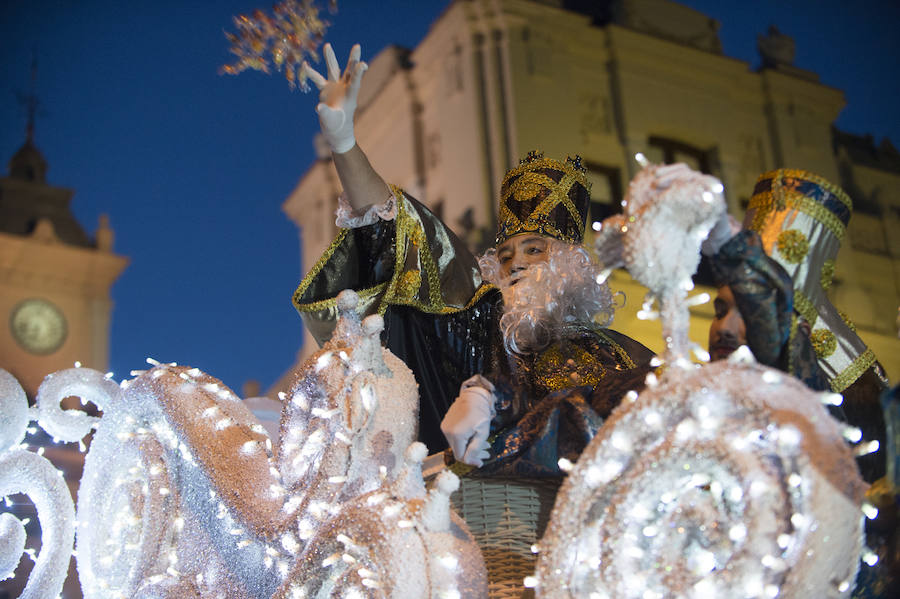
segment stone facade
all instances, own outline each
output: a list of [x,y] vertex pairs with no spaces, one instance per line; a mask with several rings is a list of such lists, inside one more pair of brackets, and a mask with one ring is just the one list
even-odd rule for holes
[[[495,201],[504,172],[533,148],[557,158],[579,153],[591,171],[594,216],[599,219],[616,210],[638,166],[633,155],[640,151],[656,162],[682,161],[718,176],[725,185],[730,212],[740,219],[759,173],[778,167],[807,169],[844,186],[850,177],[865,198],[881,207],[878,215],[858,213],[850,222],[850,241],[840,255],[834,293],[835,304],[857,321],[861,336],[872,346],[894,380],[900,375],[900,349],[896,320],[900,282],[899,242],[887,233],[900,215],[900,168],[885,159],[864,164],[832,125],[846,102],[841,91],[819,83],[817,75],[792,66],[793,41],[773,31],[759,39],[766,67],[754,73],[747,63],[722,55],[714,19],[668,0],[583,3],[588,10],[563,9],[578,2],[518,0],[477,1],[457,0],[445,10],[416,49],[388,48],[370,60],[371,67],[363,81],[356,127],[357,139],[378,172],[431,207],[477,251],[485,248],[495,232]],[[328,246],[335,231],[333,213],[340,186],[326,150],[283,204],[283,210],[300,228],[304,272]],[[635,315],[645,291],[619,272],[611,283],[626,293],[629,305],[617,315],[614,326],[659,351],[661,343],[658,323],[637,321]],[[695,309],[691,337],[705,345],[712,309],[710,305]],[[313,351],[314,342],[307,337],[304,354]],[[867,230],[880,227],[879,242]]]

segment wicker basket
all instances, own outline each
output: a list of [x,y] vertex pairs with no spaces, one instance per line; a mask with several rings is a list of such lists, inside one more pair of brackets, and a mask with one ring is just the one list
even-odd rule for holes
[[532,591],[523,587],[523,579],[535,572],[535,557],[531,549],[542,535],[550,516],[561,479],[552,478],[487,477],[482,478],[466,476],[462,478],[459,491],[452,496],[453,507],[462,515],[481,549],[488,571],[489,595],[491,599],[518,599],[522,597],[533,597]]

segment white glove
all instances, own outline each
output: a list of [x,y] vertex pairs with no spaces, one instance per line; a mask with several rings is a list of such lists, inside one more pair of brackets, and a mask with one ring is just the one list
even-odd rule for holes
[[342,75],[331,44],[325,44],[323,52],[326,64],[328,80],[304,62],[304,69],[307,75],[320,91],[319,102],[316,108],[319,117],[321,130],[332,151],[339,154],[349,151],[356,143],[353,127],[353,118],[362,76],[368,67],[366,63],[360,62],[361,48],[358,43],[352,47],[346,68]]
[[457,460],[468,465],[480,467],[489,456],[487,439],[489,435],[491,421],[495,414],[494,404],[493,385],[479,374],[462,383],[459,395],[450,407],[441,424],[441,428]]

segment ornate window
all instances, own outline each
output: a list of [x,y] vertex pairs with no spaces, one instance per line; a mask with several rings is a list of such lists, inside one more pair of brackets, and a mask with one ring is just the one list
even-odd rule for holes
[[588,228],[594,221],[600,221],[613,214],[622,212],[623,193],[620,172],[618,168],[585,161],[585,166],[587,171],[588,179],[591,184],[591,204],[588,219]]
[[648,141],[647,158],[652,162],[670,164],[680,162],[684,163],[693,169],[706,173],[713,174],[712,169],[714,150],[704,150],[682,142],[661,137],[651,136]]

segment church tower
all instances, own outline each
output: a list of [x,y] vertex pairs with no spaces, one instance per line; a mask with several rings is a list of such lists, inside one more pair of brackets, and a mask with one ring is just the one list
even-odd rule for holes
[[71,212],[72,190],[49,185],[46,180],[47,163],[33,141],[35,99],[33,95],[29,99],[29,114],[26,141],[9,162],[7,176],[0,178],[0,309],[4,322],[0,332],[0,365],[19,380],[32,400],[46,374],[70,367],[77,361],[88,367],[104,371],[108,368],[111,302],[110,288],[129,260],[112,252],[113,233],[105,215],[101,216],[98,230],[93,238],[84,231]]

